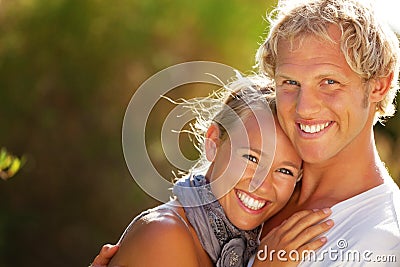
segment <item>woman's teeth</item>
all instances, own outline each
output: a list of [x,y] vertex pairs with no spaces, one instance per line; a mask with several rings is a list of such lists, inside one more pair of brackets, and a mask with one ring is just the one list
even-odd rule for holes
[[258,210],[264,207],[267,201],[265,200],[257,200],[251,197],[245,193],[241,191],[236,191],[237,196],[246,207],[253,210]]

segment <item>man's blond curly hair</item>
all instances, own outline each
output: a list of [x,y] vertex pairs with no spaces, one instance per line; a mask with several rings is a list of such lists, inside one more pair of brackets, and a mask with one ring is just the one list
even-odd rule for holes
[[399,87],[399,67],[400,63],[399,41],[396,35],[382,19],[376,14],[374,6],[365,0],[285,0],[281,0],[276,9],[269,15],[270,27],[269,34],[258,50],[256,57],[257,65],[262,73],[274,77],[276,64],[278,42],[283,39],[292,43],[297,38],[302,38],[311,34],[319,38],[333,42],[327,32],[328,26],[337,25],[342,33],[340,43],[341,49],[347,62],[353,71],[366,81],[388,76],[393,73],[393,79],[388,93],[384,99],[377,104],[376,120],[392,116],[395,112],[394,100]]

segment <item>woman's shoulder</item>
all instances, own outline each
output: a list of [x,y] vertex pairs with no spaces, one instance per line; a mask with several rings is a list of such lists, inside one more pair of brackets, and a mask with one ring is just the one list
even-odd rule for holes
[[[163,205],[153,209],[149,210],[140,216],[130,227],[129,232],[137,232],[137,234],[141,233],[146,232],[147,235],[161,231],[168,231],[170,235],[174,234],[179,235],[191,235],[191,234],[184,216],[180,210],[182,208],[168,205]],[[153,236],[158,239],[160,237],[157,235]]]
[[143,264],[147,266],[159,266],[160,260],[168,265],[163,264],[163,266],[177,266],[183,264],[186,266],[197,266],[197,256],[194,238],[185,220],[179,207],[169,206],[163,205],[144,213],[131,224],[120,241],[120,248],[115,258],[112,263],[116,265],[130,266],[131,265]]

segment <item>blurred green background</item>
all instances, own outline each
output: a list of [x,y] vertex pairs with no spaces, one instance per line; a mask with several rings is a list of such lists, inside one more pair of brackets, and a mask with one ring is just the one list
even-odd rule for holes
[[[0,266],[87,266],[105,242],[115,243],[130,220],[141,211],[158,203],[142,191],[133,180],[125,164],[122,151],[121,134],[124,112],[134,92],[144,81],[157,72],[172,65],[192,60],[206,60],[224,63],[242,71],[251,70],[254,63],[254,55],[267,26],[264,18],[266,10],[271,9],[276,1],[254,0],[190,0],[120,0],[116,1],[86,0],[1,0],[0,5],[0,146],[19,156],[25,155],[27,162],[16,176],[7,181],[0,181]],[[393,177],[400,182],[400,117],[389,120],[386,127],[376,126],[378,148]],[[155,165],[163,172],[170,173],[170,167],[163,157],[154,156]],[[152,126],[162,124],[162,116],[153,116]],[[160,134],[154,130],[152,140]]]

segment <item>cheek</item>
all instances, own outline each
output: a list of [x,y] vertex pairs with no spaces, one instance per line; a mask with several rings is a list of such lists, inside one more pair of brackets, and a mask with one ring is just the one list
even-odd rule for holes
[[215,196],[219,197],[223,196],[230,191],[241,181],[243,177],[248,177],[252,173],[247,167],[246,169],[246,164],[244,160],[239,159],[232,157],[231,159],[218,161],[215,162],[215,166],[212,177],[211,182],[212,180],[211,186]]
[[295,186],[295,181],[293,178],[293,181],[286,181],[278,184],[275,188],[276,188],[277,202],[282,205],[285,205],[290,198],[294,190]]
[[361,109],[365,109],[368,105],[368,94],[364,89],[360,88],[349,88],[348,91],[344,92],[341,91],[334,94],[323,96],[324,103],[326,103],[335,110]]
[[279,113],[279,110],[285,110],[289,109],[294,106],[295,106],[296,102],[297,94],[296,92],[286,92],[281,90],[277,90],[276,99],[276,103],[278,111]]
[[223,157],[221,161],[220,161],[215,164],[219,170],[219,173],[226,179],[239,181],[241,177],[248,177],[249,175],[253,175],[255,171],[255,168],[251,166],[252,165],[248,163],[246,159],[239,155],[232,154],[234,155],[225,155],[225,157]]

